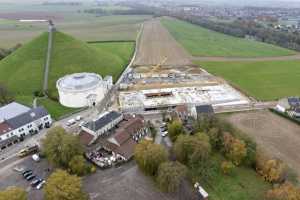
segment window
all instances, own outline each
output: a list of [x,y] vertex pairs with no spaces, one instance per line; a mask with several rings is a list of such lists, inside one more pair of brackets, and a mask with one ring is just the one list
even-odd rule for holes
[[48,117],[45,117],[44,119],[45,121],[48,120]]

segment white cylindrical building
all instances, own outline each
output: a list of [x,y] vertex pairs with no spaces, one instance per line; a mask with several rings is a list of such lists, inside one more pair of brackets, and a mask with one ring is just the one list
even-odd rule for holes
[[107,92],[108,88],[107,83],[103,81],[101,76],[97,74],[93,73],[74,73],[76,74],[67,75],[59,79],[56,84],[58,90],[59,96],[59,100],[61,104],[67,107],[78,108],[95,105],[102,100]]

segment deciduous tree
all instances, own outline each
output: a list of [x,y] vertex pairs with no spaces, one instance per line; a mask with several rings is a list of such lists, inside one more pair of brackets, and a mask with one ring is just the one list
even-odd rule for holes
[[231,161],[223,161],[221,164],[221,168],[224,174],[228,175],[231,174],[234,168],[235,167]]
[[172,141],[175,141],[179,135],[183,134],[184,132],[182,123],[178,120],[175,120],[169,124],[168,125],[168,132],[170,137]]
[[51,129],[50,129],[46,137],[43,141],[43,151],[49,161],[56,166],[66,168],[68,168],[70,161],[72,160],[74,156],[83,154],[83,148],[79,141],[78,137],[68,133],[61,127],[55,127]]
[[44,190],[44,196],[45,200],[87,200],[87,194],[85,194],[82,188],[82,185],[81,180],[78,176],[69,174],[65,171],[61,170],[57,170],[52,174],[50,176],[47,180]]
[[292,183],[287,182],[275,188],[268,191],[266,196],[268,200],[300,200],[300,189],[291,184]]
[[173,192],[177,191],[180,184],[186,176],[187,172],[187,168],[185,166],[178,162],[165,162],[160,165],[158,171],[157,182],[161,190],[167,192]]
[[69,169],[72,174],[75,174],[79,176],[85,175],[89,171],[89,167],[86,162],[83,156],[81,155],[77,155],[73,157],[69,163]]
[[27,200],[27,194],[25,190],[21,188],[15,187],[9,187],[4,190],[0,191],[0,200]]
[[166,162],[168,158],[168,154],[164,147],[158,144],[155,144],[150,141],[144,140],[143,140],[136,146],[134,156],[137,163],[140,169],[146,174],[151,176],[155,176],[157,173],[158,168],[161,163]]

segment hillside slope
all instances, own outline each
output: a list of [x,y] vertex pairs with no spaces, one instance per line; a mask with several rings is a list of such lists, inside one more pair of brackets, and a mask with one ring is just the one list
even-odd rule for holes
[[[56,92],[56,83],[57,79],[67,74],[78,72],[94,72],[100,74],[104,77],[106,75],[112,75],[115,81],[129,61],[134,48],[133,43],[129,42],[98,43],[90,44],[85,43],[61,32],[57,32],[54,34],[53,51],[50,65],[49,84],[49,89],[51,93]],[[11,92],[15,93],[16,99],[24,103],[30,104],[33,98],[34,91],[40,91],[42,87],[44,65],[46,53],[48,33],[45,33],[28,43],[0,62],[0,82],[5,83]]]
[[297,52],[269,44],[241,38],[234,37],[213,31],[182,21],[170,18],[162,18],[162,23],[169,31],[178,42],[182,45],[194,56],[205,56],[228,57],[268,57],[292,55]]

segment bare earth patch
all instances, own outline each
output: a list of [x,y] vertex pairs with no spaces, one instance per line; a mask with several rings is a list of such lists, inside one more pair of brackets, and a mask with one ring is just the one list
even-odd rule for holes
[[145,66],[152,65],[156,65],[165,61],[163,65],[171,65],[175,66],[188,65],[193,65],[189,58],[189,54],[185,51],[162,25],[159,20],[155,19],[145,22],[144,25],[142,35],[138,48],[136,59],[133,65],[140,65]]
[[300,126],[290,121],[270,112],[265,110],[264,111],[260,111],[237,113],[226,116],[228,120],[239,129],[243,131],[253,137],[260,146],[271,155],[279,158],[284,161],[300,175]]

